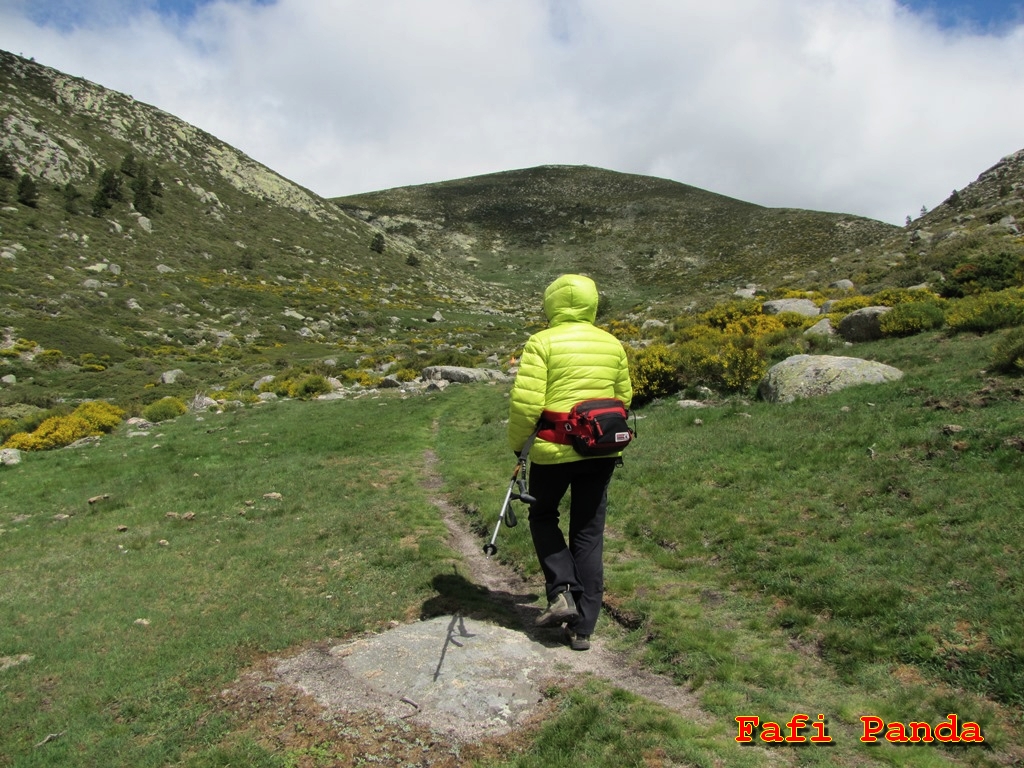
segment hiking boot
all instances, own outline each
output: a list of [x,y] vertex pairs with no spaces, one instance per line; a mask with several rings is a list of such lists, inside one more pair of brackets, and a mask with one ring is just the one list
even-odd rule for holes
[[565,638],[571,649],[575,651],[586,651],[591,648],[590,635],[582,634],[577,634],[572,628],[567,626],[565,629]]
[[549,602],[548,608],[535,619],[535,627],[549,627],[567,623],[571,624],[580,618],[573,599],[569,591],[558,594],[555,599]]

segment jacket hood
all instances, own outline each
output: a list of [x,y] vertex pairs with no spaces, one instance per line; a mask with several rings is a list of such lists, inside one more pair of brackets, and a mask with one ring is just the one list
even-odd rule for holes
[[593,280],[586,276],[569,274],[558,278],[547,287],[544,294],[544,312],[552,326],[568,322],[580,322],[595,323],[599,299],[597,287]]

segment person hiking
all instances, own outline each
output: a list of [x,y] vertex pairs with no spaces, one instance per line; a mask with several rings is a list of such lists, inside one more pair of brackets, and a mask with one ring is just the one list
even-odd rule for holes
[[[633,395],[624,347],[613,335],[594,326],[599,298],[595,282],[587,276],[569,274],[560,276],[545,289],[543,307],[550,325],[527,339],[511,394],[507,436],[517,455],[536,429],[541,426],[531,450],[532,465],[529,480],[529,494],[537,500],[530,505],[529,526],[534,546],[545,578],[548,607],[534,621],[540,627],[564,625],[572,649],[588,650],[601,606],[603,594],[603,550],[608,488],[614,469],[621,464],[621,452],[592,457],[579,454],[569,441],[561,441],[551,424],[583,400],[617,397],[628,409]],[[566,492],[570,492],[568,544],[559,525],[559,505]]]

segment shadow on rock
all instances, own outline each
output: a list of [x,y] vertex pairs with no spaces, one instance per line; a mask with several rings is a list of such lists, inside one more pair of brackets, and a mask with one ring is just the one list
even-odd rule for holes
[[456,571],[450,574],[440,574],[434,577],[432,584],[438,594],[424,602],[420,614],[421,619],[428,619],[439,616],[456,615],[490,621],[509,629],[522,630],[522,621],[517,614],[515,606],[535,602],[539,596],[532,593],[515,594],[507,591],[492,590],[472,582]]

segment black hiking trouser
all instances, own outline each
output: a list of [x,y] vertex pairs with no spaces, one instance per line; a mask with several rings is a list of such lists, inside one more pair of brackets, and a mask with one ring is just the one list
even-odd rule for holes
[[[567,589],[574,598],[580,617],[574,628],[578,634],[590,635],[595,628],[603,597],[603,545],[607,503],[607,490],[614,470],[619,460],[615,458],[600,458],[548,465],[531,464],[528,491],[537,501],[530,506],[529,520],[531,535],[545,577],[548,602]],[[559,505],[567,490],[570,491],[569,526],[568,546],[559,525]]]

